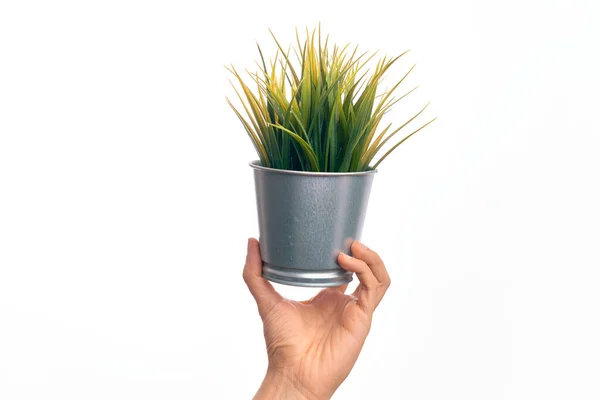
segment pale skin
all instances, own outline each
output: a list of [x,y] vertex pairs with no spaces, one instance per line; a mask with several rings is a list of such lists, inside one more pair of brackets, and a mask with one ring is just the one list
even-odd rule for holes
[[304,301],[293,301],[283,298],[261,274],[262,264],[258,240],[250,238],[248,242],[248,251],[243,277],[258,306],[258,311],[263,322],[268,358],[268,368],[263,382],[255,396],[254,400],[271,399],[305,399],[314,400],[329,399],[351,371],[359,355],[370,329],[374,311],[381,301],[391,281],[384,264],[378,254],[357,241],[351,245],[351,256],[340,252],[338,262],[341,267],[356,274],[360,283],[352,294],[345,294],[347,285],[323,289],[312,299]]

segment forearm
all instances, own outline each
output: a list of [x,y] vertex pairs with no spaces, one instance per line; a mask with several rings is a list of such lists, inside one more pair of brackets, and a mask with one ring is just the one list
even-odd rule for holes
[[255,400],[325,400],[315,396],[282,374],[269,369],[261,386],[253,399]]

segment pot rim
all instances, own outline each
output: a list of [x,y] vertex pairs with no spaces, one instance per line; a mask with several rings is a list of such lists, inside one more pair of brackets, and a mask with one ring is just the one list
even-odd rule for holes
[[254,160],[249,163],[249,166],[257,170],[261,170],[276,173],[291,175],[314,176],[327,176],[331,177],[340,176],[354,176],[371,175],[376,173],[378,169],[373,169],[365,171],[353,172],[318,172],[304,171],[292,170],[280,169],[265,167],[260,164],[260,160]]

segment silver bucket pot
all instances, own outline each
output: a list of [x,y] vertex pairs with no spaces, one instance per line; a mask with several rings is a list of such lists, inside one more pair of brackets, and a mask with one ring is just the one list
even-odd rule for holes
[[336,260],[340,251],[350,255],[350,246],[354,240],[360,240],[370,192],[375,170],[350,173],[327,173],[284,170],[262,167],[258,160],[249,164],[254,170],[260,237],[260,247],[263,264],[263,276],[270,281],[295,286],[318,287],[338,286],[352,281],[352,273],[339,268]]

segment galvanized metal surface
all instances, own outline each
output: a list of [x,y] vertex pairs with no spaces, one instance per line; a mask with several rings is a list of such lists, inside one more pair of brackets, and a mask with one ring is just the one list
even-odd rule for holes
[[260,238],[260,246],[263,263],[263,276],[271,281],[296,286],[324,287],[341,285],[352,281],[352,274],[339,267],[336,261],[340,250],[350,255],[350,246],[354,240],[360,240],[373,178],[377,170],[352,173],[320,173],[263,168],[258,160],[250,163],[254,171]]

